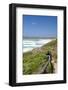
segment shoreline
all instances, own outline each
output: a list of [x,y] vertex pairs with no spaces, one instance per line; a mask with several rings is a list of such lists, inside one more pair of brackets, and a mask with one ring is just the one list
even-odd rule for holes
[[34,48],[38,48],[52,41],[52,40],[56,40],[54,39],[48,39],[50,40],[46,39],[48,40],[44,39],[46,40],[42,39],[44,40],[41,39],[37,41],[29,40],[27,39],[24,44],[23,52],[25,53],[33,50]]

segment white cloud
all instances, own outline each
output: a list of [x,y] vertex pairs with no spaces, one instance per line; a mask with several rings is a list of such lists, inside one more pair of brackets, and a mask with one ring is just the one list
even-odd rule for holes
[[34,25],[38,23],[32,22],[32,25]]

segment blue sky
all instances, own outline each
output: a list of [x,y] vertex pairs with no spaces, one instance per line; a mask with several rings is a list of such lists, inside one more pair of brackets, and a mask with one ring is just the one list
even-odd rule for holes
[[37,16],[29,15],[25,15],[21,18],[23,18],[23,22],[24,28],[23,26],[24,32],[23,30],[24,36],[25,37],[47,37],[45,38],[50,37],[57,37],[57,16]]

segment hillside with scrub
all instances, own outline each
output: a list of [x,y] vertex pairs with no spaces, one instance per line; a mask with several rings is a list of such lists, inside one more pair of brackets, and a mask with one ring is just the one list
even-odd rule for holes
[[[22,72],[24,75],[37,74],[43,74],[52,73],[56,73],[57,69],[57,39],[56,39],[54,40],[53,40],[46,44],[41,47],[33,49],[32,51],[27,52],[22,55],[23,58],[22,63],[22,69],[23,67]],[[52,59],[49,63],[48,59],[47,52],[51,52],[52,56]]]

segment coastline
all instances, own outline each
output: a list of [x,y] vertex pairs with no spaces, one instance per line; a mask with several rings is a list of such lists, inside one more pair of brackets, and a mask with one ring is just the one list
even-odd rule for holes
[[31,51],[35,48],[41,47],[42,46],[52,41],[53,40],[55,39],[40,39],[36,40],[32,39],[25,39],[24,42],[23,52],[25,53],[26,52]]

